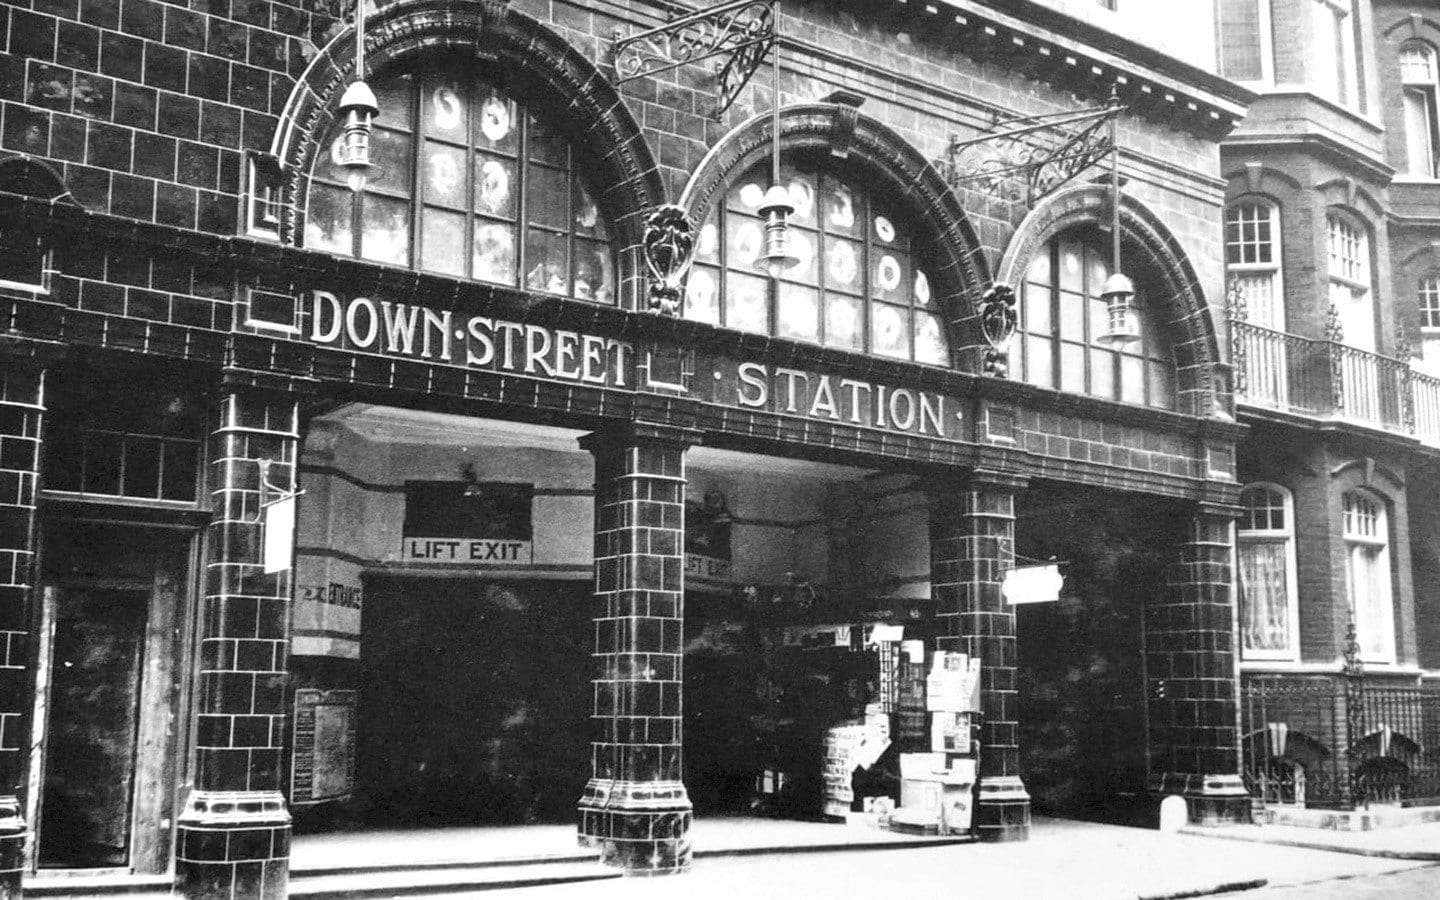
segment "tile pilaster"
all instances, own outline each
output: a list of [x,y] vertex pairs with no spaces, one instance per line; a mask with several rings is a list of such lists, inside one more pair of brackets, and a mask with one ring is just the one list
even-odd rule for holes
[[286,715],[284,700],[289,657],[291,570],[267,575],[263,570],[264,525],[261,507],[273,490],[262,486],[262,468],[271,487],[293,491],[298,443],[297,403],[293,397],[243,389],[220,397],[217,423],[210,437],[210,486],[213,517],[207,535],[206,579],[200,614],[198,683],[194,694],[195,778],[179,821],[176,855],[176,892],[193,900],[243,900],[286,897],[291,819],[280,789]]
[[681,731],[683,637],[685,451],[693,439],[687,431],[626,429],[591,434],[583,443],[594,454],[596,471],[593,716],[592,773],[579,804],[579,835],[582,845],[597,847],[605,864],[620,867],[633,876],[682,873],[691,863],[691,804],[682,780]]
[[981,708],[978,792],[974,820],[978,837],[989,842],[1027,840],[1030,826],[1030,799],[1020,776],[1017,718],[1015,615],[1001,593],[1001,580],[1014,561],[1014,495],[1024,482],[977,474],[969,483],[931,497],[930,532],[932,593],[936,600],[937,650],[963,652],[981,661]]
[[1232,530],[1233,510],[1199,508],[1190,519],[1187,538],[1177,549],[1177,560],[1169,568],[1165,593],[1146,605],[1146,662],[1148,683],[1150,787],[1151,793],[1184,796],[1191,821],[1198,824],[1221,824],[1248,821],[1249,799],[1241,778],[1237,739],[1236,663],[1233,646]]

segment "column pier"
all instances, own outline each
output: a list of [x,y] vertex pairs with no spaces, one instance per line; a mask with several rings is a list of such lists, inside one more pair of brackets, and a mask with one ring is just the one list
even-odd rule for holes
[[22,799],[30,745],[34,672],[30,664],[29,636],[35,576],[36,534],[35,526],[46,369],[29,359],[0,355],[0,899],[21,897],[28,826]]
[[601,862],[640,876],[677,874],[688,869],[691,859],[690,829],[692,808],[682,778],[681,710],[683,647],[685,452],[696,436],[688,432],[633,427],[591,434],[581,442],[594,455],[596,468],[593,715],[592,773],[578,806],[580,844],[600,849]]
[[273,498],[263,482],[286,491],[294,490],[298,442],[298,409],[294,397],[245,389],[221,395],[217,422],[210,438],[210,487],[214,516],[207,532],[205,583],[199,614],[199,670],[193,705],[195,743],[194,784],[178,817],[175,893],[193,900],[283,900],[287,893],[291,819],[281,792],[282,752],[286,724],[285,687],[288,674],[292,569],[267,575],[263,570],[264,527],[261,503]]
[[981,660],[981,707],[978,796],[973,817],[979,839],[996,842],[1027,840],[1030,826],[1030,799],[1020,776],[1017,725],[1015,615],[1001,594],[1001,578],[1014,562],[1014,494],[1025,482],[994,476],[977,476],[968,483],[931,498],[930,531],[932,592],[937,602],[937,649],[962,652]]
[[1233,510],[1204,507],[1193,514],[1186,539],[1178,548],[1178,560],[1170,566],[1165,594],[1148,604],[1145,611],[1150,773],[1148,788],[1155,795],[1179,795],[1185,798],[1190,823],[1218,826],[1249,821],[1249,797],[1241,778],[1237,738],[1236,662],[1233,647],[1232,532]]

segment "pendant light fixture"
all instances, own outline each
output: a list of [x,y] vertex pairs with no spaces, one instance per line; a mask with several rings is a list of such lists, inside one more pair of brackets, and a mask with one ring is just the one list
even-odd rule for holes
[[[1117,120],[1116,116],[1109,120],[1111,152],[1111,218],[1112,260],[1111,273],[1102,286],[1101,295],[1107,309],[1107,328],[1098,340],[1116,349],[1122,348],[1140,339],[1138,323],[1132,303],[1134,288],[1132,281],[1121,272],[1120,187],[1118,164]],[[1111,106],[1115,105],[1116,99],[1112,88]]]
[[373,119],[380,113],[375,93],[364,80],[365,0],[357,0],[355,20],[356,24],[355,77],[342,96],[338,111],[344,122],[338,163],[346,174],[346,180],[351,190],[358,193],[364,187],[371,168],[370,143]]
[[771,159],[771,173],[770,186],[764,195],[758,211],[764,222],[763,249],[753,265],[756,270],[771,277],[777,277],[780,273],[797,265],[800,261],[789,249],[788,217],[796,211],[788,193],[781,183],[780,164],[779,6],[777,2],[773,10],[772,67],[773,85]]

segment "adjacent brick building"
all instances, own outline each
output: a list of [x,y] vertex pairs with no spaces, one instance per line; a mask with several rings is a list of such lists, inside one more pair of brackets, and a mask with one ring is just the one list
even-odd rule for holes
[[[613,43],[691,11],[687,3],[398,0],[368,15],[363,76],[379,97],[367,180],[351,182],[339,162],[337,103],[356,75],[352,15],[337,2],[35,2],[0,10],[0,318],[0,613],[6,638],[0,706],[0,855],[12,890],[64,867],[169,875],[187,897],[283,896],[293,827],[573,820],[604,861],[643,874],[686,869],[692,816],[724,808],[778,757],[761,734],[716,725],[855,700],[810,684],[754,680],[787,627],[898,620],[930,650],[962,650],[982,660],[975,832],[984,840],[1024,839],[1032,807],[1068,813],[1184,795],[1195,821],[1232,822],[1248,814],[1237,713],[1232,524],[1245,471],[1272,462],[1386,496],[1395,583],[1409,595],[1404,496],[1417,443],[1404,438],[1340,457],[1374,430],[1340,430],[1317,450],[1308,420],[1235,406],[1222,222],[1226,199],[1293,168],[1298,149],[1230,135],[1253,94],[1215,74],[1214,11],[1206,1],[1130,10],[1089,2],[783,3],[777,95],[768,61],[717,115],[722,79],[707,62],[619,82]],[[978,161],[956,145],[1031,117],[1100,108],[1117,101],[1118,180],[1092,155],[1073,172],[971,178],[1015,156]],[[1386,203],[1378,130],[1361,123],[1307,175],[1280,178],[1313,212]],[[695,253],[679,315],[651,311],[646,218],[671,202],[694,221]],[[798,265],[772,277],[754,273],[775,139]],[[1020,314],[1006,379],[985,372],[981,297],[998,282],[1015,287]],[[1069,579],[1057,602],[1017,608],[1002,593],[1008,571],[1031,559],[1063,561]],[[1135,340],[1106,341],[1112,222],[1137,299]],[[1333,614],[1304,619],[1318,655],[1334,656],[1343,624]],[[1295,488],[1296,502],[1341,522],[1340,501]],[[1295,449],[1256,451],[1269,428]],[[1404,626],[1396,631],[1404,660],[1421,652]],[[1348,511],[1357,528],[1376,526],[1370,507]],[[1082,126],[1040,133],[1052,149]]]
[[1433,574],[1435,522],[1432,488],[1437,445],[1434,317],[1435,163],[1435,28],[1433,11],[1420,4],[1269,0],[1222,4],[1221,72],[1258,92],[1245,120],[1222,144],[1222,173],[1227,182],[1226,245],[1238,409],[1249,431],[1238,447],[1243,512],[1238,525],[1243,739],[1252,791],[1279,816],[1298,808],[1382,809],[1435,802],[1440,793],[1435,665]]

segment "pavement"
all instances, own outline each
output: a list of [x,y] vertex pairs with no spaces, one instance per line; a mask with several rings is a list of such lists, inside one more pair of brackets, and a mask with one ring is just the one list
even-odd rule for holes
[[1188,835],[1207,836],[1218,839],[1257,842],[1290,847],[1318,849],[1379,858],[1440,862],[1440,821],[1365,831],[1343,831],[1287,825],[1250,825],[1221,828],[1186,828],[1181,831]]
[[1255,900],[1271,900],[1264,891],[1285,890],[1284,898],[1344,897],[1343,891],[1384,878],[1408,877],[1413,893],[1374,894],[1388,899],[1406,896],[1431,900],[1440,895],[1440,867],[1422,859],[1402,859],[1277,844],[1268,841],[1218,838],[1209,833],[1165,833],[1154,830],[1037,818],[1029,842],[898,849],[878,852],[819,852],[800,855],[778,853],[761,856],[697,858],[691,873],[676,879],[629,879],[582,885],[558,885],[524,890],[524,900],[605,900],[711,900],[842,898],[876,896],[916,898],[959,897],[1022,897],[1028,900],[1173,900],[1219,894],[1256,891]]
[[[1356,833],[1273,825],[1183,829],[1175,832],[1036,817],[1027,842],[1000,844],[907,837],[857,823],[847,825],[738,817],[697,820],[692,831],[696,858],[689,874],[663,878],[618,878],[613,870],[602,870],[592,852],[576,847],[574,826],[356,831],[294,837],[291,892],[296,898],[495,897],[498,888],[517,900],[771,900],[880,896],[924,900],[941,897],[1021,897],[1032,900],[1166,900],[1243,892],[1247,900],[1332,900],[1356,898],[1433,900],[1440,895],[1440,822]],[[31,879],[26,893],[70,898],[115,895],[95,879]],[[142,884],[131,875],[131,899],[163,896],[163,885]]]

